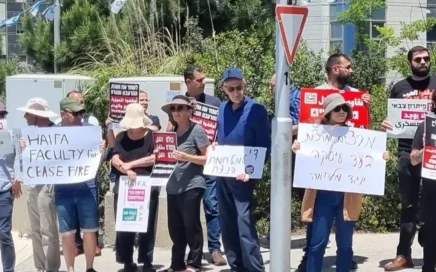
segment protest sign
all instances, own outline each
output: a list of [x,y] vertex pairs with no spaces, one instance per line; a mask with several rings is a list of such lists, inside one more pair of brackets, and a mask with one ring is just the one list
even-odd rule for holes
[[315,124],[299,124],[298,139],[300,145],[300,149],[296,154],[296,159],[294,181],[294,187],[332,191],[347,192],[375,195],[384,195],[386,162],[383,158],[383,154],[386,150],[387,135],[383,132],[348,127],[319,125]]
[[101,141],[101,128],[93,126],[79,126],[77,127],[58,127],[42,128],[34,127],[21,129],[23,139],[26,141],[26,146],[22,151],[23,169],[22,173],[23,183],[28,185],[37,184],[63,184],[85,182],[95,178],[100,161],[101,155],[99,148]]
[[115,83],[110,83],[110,116],[115,122],[119,122],[123,118],[125,114],[125,110],[128,104],[134,103],[138,103],[139,99],[139,84]]
[[426,115],[433,109],[431,100],[415,99],[388,99],[388,120],[393,124],[393,130],[388,130],[387,132],[389,137],[395,138],[408,139],[413,139],[417,128],[420,123],[425,120]]
[[318,121],[320,121],[324,113],[324,109],[323,104],[325,98],[329,95],[333,93],[340,93],[348,103],[352,106],[353,114],[353,118],[348,121],[347,125],[351,127],[368,128],[369,124],[369,111],[361,98],[364,92],[355,92],[351,91],[339,92],[339,90],[328,90],[308,88],[301,88],[300,105],[300,123],[315,123]]
[[12,136],[8,130],[7,127],[7,120],[0,120],[0,154],[9,154],[13,152],[13,145],[11,137]]
[[192,118],[190,119],[194,122],[202,126],[206,133],[208,137],[210,142],[214,142],[216,137],[217,125],[217,120],[219,108],[202,103],[198,102],[195,102],[195,110]]
[[422,178],[424,178],[436,180],[436,117],[432,116],[426,116],[425,121],[425,132],[424,147],[424,151],[422,165],[422,170],[421,174]]
[[176,133],[172,132],[167,132],[163,133],[157,132],[153,133],[154,148],[158,151],[155,157],[155,162],[150,178],[152,186],[165,186],[167,183],[169,178],[173,172],[177,164],[177,160],[173,158],[172,153],[175,150],[177,150],[177,137]]
[[137,176],[136,181],[130,181],[127,176],[120,176],[119,185],[119,191],[117,205],[115,230],[118,231],[131,232],[146,233],[148,226],[149,209],[151,185],[148,176]]
[[207,152],[207,160],[202,174],[221,177],[232,177],[234,178],[241,174],[248,174],[251,179],[258,179],[262,178],[263,170],[265,163],[266,148],[260,147],[232,146],[220,146],[216,145],[214,150],[210,145]]

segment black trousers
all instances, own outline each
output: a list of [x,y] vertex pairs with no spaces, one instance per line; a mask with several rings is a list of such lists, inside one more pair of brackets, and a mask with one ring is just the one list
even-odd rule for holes
[[436,213],[434,212],[436,205],[436,181],[432,180],[422,179],[421,204],[421,220],[423,224],[420,229],[418,236],[418,240],[424,251],[422,272],[435,272],[436,252]]
[[196,268],[201,268],[201,264],[203,252],[203,233],[200,218],[200,212],[201,202],[205,190],[201,188],[196,188],[177,195],[167,195],[168,223],[169,234],[173,244],[172,249],[171,268],[176,271],[186,270],[185,257],[186,246],[189,245],[190,250],[187,261],[187,265]]
[[400,197],[401,201],[400,234],[399,243],[397,249],[397,256],[401,255],[407,257],[411,257],[412,252],[411,248],[413,243],[417,228],[418,221],[419,201],[421,177],[421,166],[412,166],[410,160],[410,154],[403,151],[400,155],[397,166],[399,185]]
[[[157,215],[159,200],[160,187],[152,187],[150,197],[149,214],[147,232],[145,233],[139,233],[138,248],[138,263],[143,263],[145,267],[151,267],[153,262],[154,249],[155,245],[157,222]],[[135,238],[136,233],[132,232],[117,232],[115,245],[116,251],[116,262],[123,264],[128,264],[133,263],[133,258]],[[118,198],[118,194],[115,194],[114,197],[115,219],[116,217],[117,204]]]

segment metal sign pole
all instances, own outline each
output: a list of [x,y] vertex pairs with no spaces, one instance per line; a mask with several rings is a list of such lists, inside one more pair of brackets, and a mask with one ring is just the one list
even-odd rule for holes
[[[270,271],[290,271],[290,241],[291,219],[291,162],[292,158],[291,154],[292,134],[292,121],[289,116],[289,111],[290,103],[289,99],[290,81],[289,69],[281,39],[278,24],[276,24],[276,40],[275,44],[276,54],[276,62],[275,66],[276,76],[275,107],[275,114],[272,125],[272,139],[271,182],[271,213],[270,248]],[[288,0],[276,0],[276,3],[286,5]]]

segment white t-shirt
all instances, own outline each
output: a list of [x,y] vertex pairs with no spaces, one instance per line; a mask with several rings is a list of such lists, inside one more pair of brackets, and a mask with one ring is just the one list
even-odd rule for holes
[[[82,118],[81,122],[83,123],[87,123],[93,126],[99,126],[99,122],[97,118],[91,115],[90,115],[86,118]],[[59,118],[54,122],[57,126],[61,121],[61,118]]]

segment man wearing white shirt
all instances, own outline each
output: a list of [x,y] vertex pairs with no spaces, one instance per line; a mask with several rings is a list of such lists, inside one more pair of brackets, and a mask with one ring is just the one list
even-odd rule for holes
[[[75,253],[75,257],[84,253],[83,246],[83,241],[81,235],[80,227],[78,226],[76,230],[75,237],[76,248]],[[68,93],[66,97],[69,98],[73,99],[79,103],[79,104],[85,108],[85,104],[83,94],[80,90],[73,90]],[[82,123],[86,123],[93,126],[100,126],[99,122],[97,118],[87,113],[85,113],[82,118]],[[98,236],[99,238],[98,231],[96,232],[97,240],[97,246],[95,250],[95,254],[96,256],[100,256],[101,254],[101,250],[98,245]],[[55,121],[56,125],[57,125],[61,122],[61,118],[60,118]],[[98,187],[96,183],[96,188],[98,193]],[[97,196],[97,200],[98,202],[98,198]]]
[[[61,263],[60,256],[59,237],[58,232],[55,205],[54,207],[54,194],[53,185],[34,185],[30,187],[27,202],[32,234],[31,236],[32,240],[34,265],[37,272],[49,271],[58,272]],[[56,125],[48,118],[56,117],[57,114],[49,110],[47,101],[41,98],[32,98],[22,107],[16,109],[25,113],[24,116],[29,126],[40,127],[53,127]],[[47,254],[44,254],[43,243],[42,244],[43,236],[48,237],[48,243]]]

